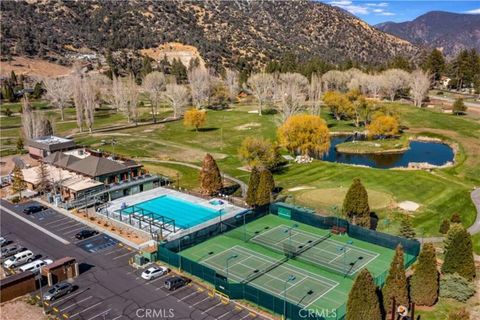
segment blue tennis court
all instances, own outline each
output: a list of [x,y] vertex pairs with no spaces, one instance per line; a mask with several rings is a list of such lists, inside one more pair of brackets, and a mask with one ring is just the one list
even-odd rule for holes
[[181,199],[168,195],[165,195],[143,202],[136,204],[135,207],[149,211],[154,213],[154,215],[166,217],[175,220],[176,226],[184,229],[192,227],[219,216],[221,213],[220,211]]

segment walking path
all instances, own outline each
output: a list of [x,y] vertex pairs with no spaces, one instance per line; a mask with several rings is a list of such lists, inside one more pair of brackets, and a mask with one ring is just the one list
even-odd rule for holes
[[[178,161],[162,160],[151,158],[138,158],[138,160],[143,161],[172,164],[181,165],[192,168],[196,169],[201,170],[201,167],[197,165],[182,162]],[[246,197],[247,188],[247,184],[240,180],[224,173],[220,173],[223,177],[236,183],[240,186],[242,193],[242,197]]]

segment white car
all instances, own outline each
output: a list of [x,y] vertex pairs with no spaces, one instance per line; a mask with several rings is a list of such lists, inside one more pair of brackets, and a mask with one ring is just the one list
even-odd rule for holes
[[152,280],[156,278],[164,275],[168,273],[169,271],[169,269],[163,266],[153,266],[155,267],[151,267],[144,271],[141,275],[142,278],[146,280]]
[[42,260],[36,260],[27,264],[23,265],[24,266],[19,267],[19,269],[21,272],[30,271],[36,274],[38,274],[40,271],[41,267],[52,263],[54,262],[50,259],[46,259]]

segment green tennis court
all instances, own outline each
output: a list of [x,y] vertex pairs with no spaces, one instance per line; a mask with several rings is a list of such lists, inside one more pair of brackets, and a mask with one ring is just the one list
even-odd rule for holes
[[379,256],[379,254],[365,249],[356,247],[352,240],[346,243],[337,241],[330,238],[331,234],[327,234],[322,236],[285,225],[281,225],[262,232],[248,240],[278,252],[288,254],[295,257],[299,260],[307,262],[330,270],[343,275],[354,277],[355,274]]
[[238,282],[246,282],[251,285],[284,299],[285,298],[292,303],[299,305],[305,308],[313,304],[319,299],[337,286],[338,282],[323,277],[285,263],[287,259],[281,259],[277,260],[239,246],[235,246],[226,250],[220,252],[202,261],[201,262],[232,280]]

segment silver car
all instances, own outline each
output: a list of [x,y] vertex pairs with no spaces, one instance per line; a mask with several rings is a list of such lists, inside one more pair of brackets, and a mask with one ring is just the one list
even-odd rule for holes
[[27,249],[17,244],[16,244],[14,245],[13,245],[1,248],[0,255],[0,260],[2,261],[22,251],[28,250]]
[[56,284],[49,289],[44,295],[44,300],[51,301],[53,301],[58,298],[70,293],[73,291],[73,287],[70,283],[66,282],[62,282]]

